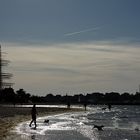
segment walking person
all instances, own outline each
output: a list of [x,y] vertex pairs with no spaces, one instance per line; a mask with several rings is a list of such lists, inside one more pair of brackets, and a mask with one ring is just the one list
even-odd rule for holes
[[35,127],[34,127],[36,130],[36,125],[37,127],[36,122],[36,117],[37,113],[36,108],[36,104],[34,104],[32,108],[31,113],[32,119],[29,125],[31,128],[31,126],[34,121]]
[[84,102],[84,104],[85,112],[87,109],[86,110],[87,107],[87,102]]
[[108,108],[110,112],[112,107],[111,105],[112,104],[108,104]]

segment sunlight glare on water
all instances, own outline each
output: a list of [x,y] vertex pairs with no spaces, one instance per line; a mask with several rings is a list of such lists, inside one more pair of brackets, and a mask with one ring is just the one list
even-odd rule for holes
[[[89,110],[85,112],[69,113],[62,114],[45,117],[38,118],[37,121],[37,128],[35,131],[34,129],[29,127],[29,120],[28,122],[24,122],[20,124],[16,127],[14,132],[18,135],[24,140],[56,140],[66,140],[64,139],[71,140],[123,140],[139,140],[140,138],[140,120],[139,115],[140,117],[140,111],[139,106],[124,106],[114,106],[111,111],[106,110],[104,111],[102,110],[102,106],[91,106]],[[93,128],[94,125],[104,125],[103,131],[97,131],[99,130]],[[44,121],[45,119],[49,119],[49,124],[45,124]]]

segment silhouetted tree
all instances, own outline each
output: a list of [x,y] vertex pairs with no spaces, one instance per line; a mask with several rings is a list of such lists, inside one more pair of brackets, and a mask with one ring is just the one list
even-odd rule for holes
[[16,91],[17,95],[17,97],[18,101],[22,104],[23,103],[27,103],[28,102],[30,98],[30,94],[25,92],[23,89],[20,89]]
[[11,88],[6,88],[1,91],[1,96],[0,94],[1,100],[3,100],[5,102],[10,102],[14,104],[15,102],[15,94],[14,89],[10,87]]

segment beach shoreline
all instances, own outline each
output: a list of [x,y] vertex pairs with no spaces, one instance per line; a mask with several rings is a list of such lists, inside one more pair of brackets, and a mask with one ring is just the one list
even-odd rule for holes
[[[31,120],[31,114],[30,116],[31,107],[0,107],[0,139],[2,140],[6,139],[7,136],[12,135],[10,131],[17,125],[22,122]],[[39,117],[53,115],[64,113],[71,112],[76,112],[81,111],[84,109],[77,108],[73,108],[69,109],[65,107],[66,108],[52,107],[37,107],[38,116],[36,117]]]

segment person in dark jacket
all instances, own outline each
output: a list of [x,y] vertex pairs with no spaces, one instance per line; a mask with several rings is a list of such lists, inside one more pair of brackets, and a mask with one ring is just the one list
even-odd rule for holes
[[111,105],[112,104],[108,104],[108,108],[110,112],[112,107]]
[[31,113],[32,119],[29,125],[31,128],[31,126],[34,121],[35,127],[36,130],[36,125],[37,127],[36,122],[36,117],[37,113],[36,108],[36,104],[34,104],[32,108]]

